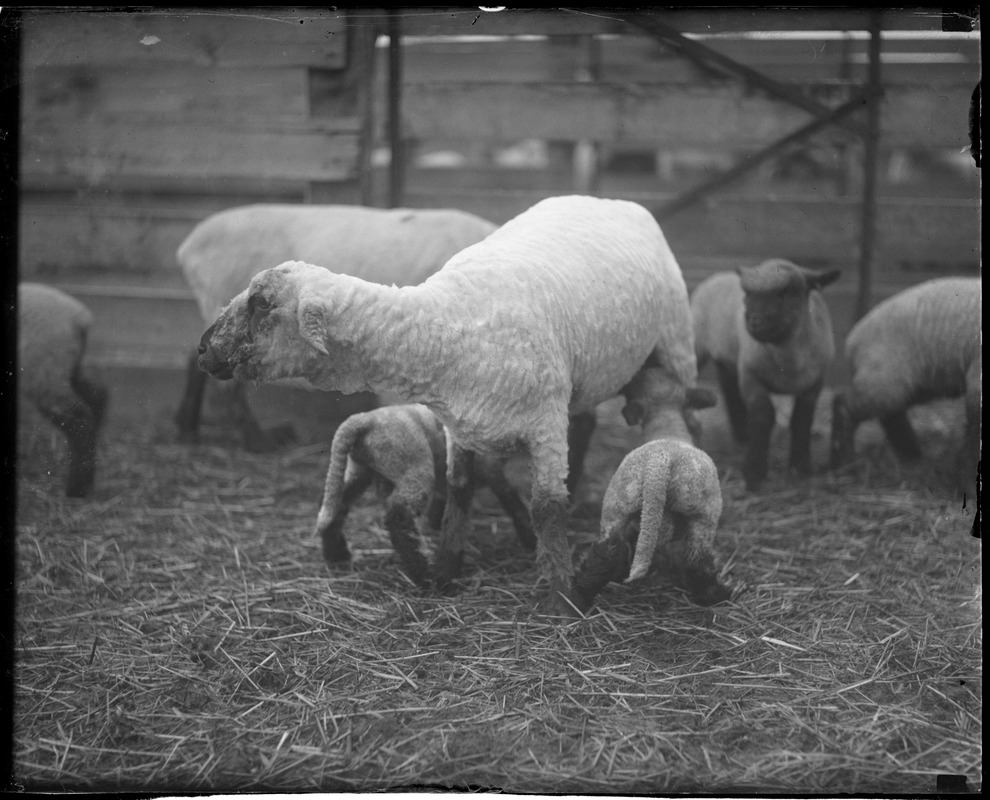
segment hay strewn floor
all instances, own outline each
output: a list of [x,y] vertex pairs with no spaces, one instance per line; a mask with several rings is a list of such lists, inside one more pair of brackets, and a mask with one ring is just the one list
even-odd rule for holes
[[[820,474],[800,485],[785,481],[782,442],[765,493],[744,494],[732,445],[718,441],[718,420],[711,449],[725,470],[726,511],[717,547],[734,600],[711,609],[699,609],[657,577],[633,586],[609,586],[588,620],[561,626],[534,615],[536,571],[488,494],[481,497],[462,593],[452,599],[423,595],[402,578],[371,499],[352,517],[353,571],[333,574],[323,565],[312,533],[326,459],[319,445],[259,457],[215,441],[192,448],[173,444],[170,424],[120,426],[106,432],[98,494],[90,503],[63,499],[60,443],[47,429],[22,430],[17,525],[18,578],[15,758],[16,778],[26,790],[362,790],[428,786],[487,787],[519,792],[657,793],[667,791],[930,792],[939,774],[962,774],[977,789],[982,778],[981,603],[980,540],[970,537],[974,505],[961,508],[932,478],[938,458],[910,471],[898,466],[879,442],[866,443],[863,461],[843,475]],[[631,440],[614,409],[606,409],[593,454],[588,497],[595,501]],[[935,414],[923,430],[929,451],[951,446],[952,423]],[[596,520],[589,514],[575,519],[576,541],[593,536]]]

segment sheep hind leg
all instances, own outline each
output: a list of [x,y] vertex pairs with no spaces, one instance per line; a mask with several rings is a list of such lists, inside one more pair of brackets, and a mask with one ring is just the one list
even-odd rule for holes
[[327,564],[332,566],[348,564],[351,560],[351,554],[343,532],[346,519],[353,505],[373,481],[373,473],[365,468],[357,467],[346,477],[339,505],[324,519],[322,512],[318,519],[316,532],[320,537],[323,558]]
[[801,477],[808,477],[811,473],[811,432],[816,405],[822,386],[821,381],[804,393],[795,396],[790,425],[791,438],[790,447],[790,464]]
[[903,461],[914,461],[920,458],[922,454],[915,432],[907,414],[906,409],[882,415],[879,420],[887,439],[898,458]]
[[186,382],[182,400],[174,418],[178,431],[177,440],[182,443],[194,444],[198,442],[202,406],[209,375],[198,367],[198,353],[194,351],[188,360]]
[[577,486],[583,476],[584,463],[597,422],[595,412],[583,412],[570,417],[568,425],[568,473],[566,485],[569,496],[574,497]]
[[476,458],[479,478],[492,492],[512,521],[518,540],[522,546],[528,550],[536,550],[536,539],[529,510],[516,488],[511,483],[506,477],[501,463],[488,463],[487,459]]
[[436,553],[434,572],[437,589],[445,594],[453,590],[453,580],[460,576],[463,565],[466,527],[469,523],[469,514],[474,491],[474,454],[448,440],[446,492],[446,497],[439,541]]
[[674,530],[671,546],[671,550],[681,585],[695,604],[703,606],[710,606],[728,599],[731,595],[731,589],[718,580],[714,556],[709,543],[714,536],[718,520],[714,518],[674,515]]
[[738,372],[736,367],[722,362],[716,362],[717,379],[725,401],[727,414],[732,433],[737,442],[744,443],[748,440],[749,433],[748,424],[748,413],[739,387]]
[[775,410],[768,395],[758,394],[752,398],[747,407],[747,413],[749,420],[749,439],[744,457],[743,474],[747,491],[757,491],[768,474],[769,447],[775,420]]
[[855,432],[858,425],[851,412],[848,399],[842,392],[834,394],[832,406],[832,416],[830,450],[830,468],[835,471],[850,462],[854,455],[854,446]]
[[41,413],[63,432],[66,437],[68,448],[68,474],[65,491],[66,496],[76,498],[84,497],[90,494],[94,487],[97,437],[97,426],[93,411],[81,397],[61,397],[49,398],[38,407]]
[[424,546],[424,541],[417,523],[424,511],[428,501],[428,495],[411,496],[396,490],[390,496],[386,505],[385,526],[392,544],[402,564],[403,570],[413,583],[422,589],[429,588],[431,571],[429,555]]

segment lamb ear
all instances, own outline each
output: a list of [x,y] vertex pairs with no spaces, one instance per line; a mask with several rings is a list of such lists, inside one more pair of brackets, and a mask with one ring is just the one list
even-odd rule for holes
[[701,387],[691,387],[686,390],[685,399],[685,407],[692,409],[702,409],[717,406],[717,396],[711,390]]
[[802,268],[802,272],[810,289],[815,289],[820,290],[837,280],[841,275],[841,269],[821,270],[813,270]]
[[300,305],[298,312],[298,324],[301,337],[323,355],[330,356],[326,344],[328,336],[328,326],[326,316],[326,309],[320,304],[313,302],[305,302]]
[[644,415],[644,410],[641,403],[637,401],[627,401],[621,412],[628,426],[636,426],[642,422]]

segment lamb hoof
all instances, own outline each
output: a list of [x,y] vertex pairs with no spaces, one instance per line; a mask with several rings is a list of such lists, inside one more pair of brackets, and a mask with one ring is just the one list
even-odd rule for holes
[[324,560],[328,566],[339,568],[350,568],[352,561],[352,557],[346,542],[341,540],[336,542],[324,543],[322,551]]

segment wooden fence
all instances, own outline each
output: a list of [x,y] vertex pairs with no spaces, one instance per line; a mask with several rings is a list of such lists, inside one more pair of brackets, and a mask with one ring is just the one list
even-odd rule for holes
[[[658,40],[639,19],[615,13],[522,10],[493,13],[464,8],[333,11],[266,9],[100,13],[31,11],[22,13],[20,275],[64,285],[89,303],[99,319],[93,350],[106,363],[178,366],[201,324],[174,262],[174,250],[196,222],[218,209],[253,201],[387,203],[397,188],[405,205],[460,207],[501,223],[542,197],[575,191],[634,199],[659,212],[668,202],[813,121],[815,109],[833,110],[857,96],[868,75],[869,13],[852,9],[657,9],[645,18],[685,33],[688,43]],[[979,177],[966,152],[969,100],[980,74],[978,34],[943,32],[941,8],[884,11],[876,261],[878,297],[930,275],[975,271],[980,258]],[[839,264],[854,273],[862,237],[863,114],[857,111],[769,159],[759,167],[662,222],[691,283],[713,269],[775,255],[809,265]],[[761,75],[801,102],[790,102],[721,68],[718,60],[685,57],[692,42]],[[390,186],[389,96],[399,99],[401,144],[395,148],[401,186]],[[388,52],[380,35],[391,30],[401,33],[401,85],[390,88]]]

